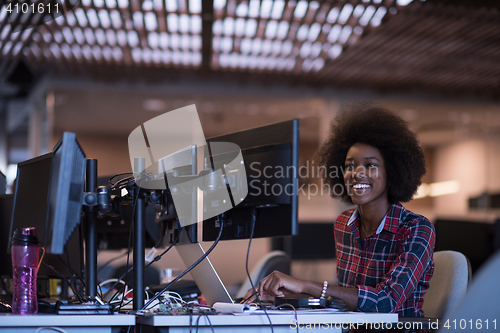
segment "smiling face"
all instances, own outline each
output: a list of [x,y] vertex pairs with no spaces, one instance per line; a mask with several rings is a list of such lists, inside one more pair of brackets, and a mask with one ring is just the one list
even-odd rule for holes
[[379,150],[372,146],[360,143],[355,143],[348,151],[345,162],[345,167],[344,182],[348,192],[354,204],[358,205],[381,205],[386,206],[388,203],[388,190],[386,170],[383,157]]

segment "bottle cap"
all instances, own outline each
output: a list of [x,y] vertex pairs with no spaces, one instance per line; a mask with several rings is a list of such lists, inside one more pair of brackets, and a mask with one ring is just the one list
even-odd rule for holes
[[38,246],[38,238],[37,234],[36,229],[35,227],[27,227],[29,228],[16,229],[13,234],[12,239],[13,246],[14,245],[18,245],[37,244]]

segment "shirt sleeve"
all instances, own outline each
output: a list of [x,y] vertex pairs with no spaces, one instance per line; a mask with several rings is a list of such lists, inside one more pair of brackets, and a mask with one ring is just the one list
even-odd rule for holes
[[435,235],[434,228],[429,220],[423,218],[411,225],[405,232],[403,244],[403,251],[396,259],[382,281],[374,287],[371,287],[358,285],[358,311],[365,312],[395,312],[402,307],[404,303],[412,294],[426,270],[432,258],[435,240]]

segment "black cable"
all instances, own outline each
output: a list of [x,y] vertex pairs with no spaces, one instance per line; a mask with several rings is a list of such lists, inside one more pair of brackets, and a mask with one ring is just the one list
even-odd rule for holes
[[[137,193],[136,191],[136,196],[135,200],[134,200],[131,224],[129,234],[128,248],[126,253],[127,257],[126,266],[126,271],[115,283],[115,284],[110,287],[108,292],[106,293],[105,297],[119,284],[120,280],[124,279],[133,268],[129,269],[129,265],[130,253],[132,250],[132,240],[133,228],[135,209],[138,196],[140,192],[139,187],[136,187]],[[121,288],[117,290],[113,296],[109,299],[114,299],[115,296],[124,290],[126,283]],[[111,177],[109,181],[115,177],[121,175],[128,174],[132,173],[122,173]],[[119,308],[121,311],[122,303],[121,301]],[[128,182],[127,186],[131,183],[135,181],[133,181],[129,183]]]
[[[113,183],[112,180],[116,177],[124,175],[133,174],[132,172],[126,172],[128,173],[123,173],[115,175],[108,179],[108,183],[110,184],[112,190],[113,190],[117,189],[117,185],[119,184],[118,189],[124,188],[135,183],[135,176],[126,177],[119,180]],[[140,175],[143,175],[148,177],[153,180],[154,178],[149,174],[144,173],[140,173]],[[125,184],[124,186],[122,185]]]
[[[120,280],[124,279],[133,268],[133,267],[129,269],[130,255],[131,250],[132,252],[132,238],[134,219],[135,209],[138,196],[140,191],[138,187],[136,187],[137,192],[136,193],[136,197],[134,201],[131,224],[129,234],[128,249],[126,253],[127,257],[126,266],[126,272],[119,278],[117,280],[109,289],[107,293],[103,296],[106,297],[120,282]],[[111,300],[115,298],[117,294],[118,294],[123,291],[126,285],[126,283],[124,283],[122,287],[116,291],[110,299]],[[120,311],[123,305],[123,298],[125,297],[122,297],[122,301],[120,303],[118,312],[119,311]]]
[[[121,184],[127,182],[131,183],[126,185],[133,185],[135,182],[136,176],[132,176],[123,178],[113,183],[111,180],[119,176],[129,175],[133,175],[133,173],[131,172],[125,172],[123,173],[119,173],[108,179],[108,183],[110,184],[112,189],[116,189],[117,184],[123,185]],[[152,180],[154,180],[154,179],[150,174],[144,173],[140,173],[139,175],[148,177]]]
[[112,184],[112,179],[113,179],[119,176],[134,174],[131,172],[126,172],[124,173],[120,173],[113,176],[108,179],[108,183]]
[[[247,251],[246,261],[246,265],[245,266],[247,275],[253,291],[255,292],[256,291],[255,286],[250,275],[248,265],[249,261],[249,257],[252,239],[253,239],[255,223],[257,212],[257,210],[254,206],[252,209],[251,230],[249,240]],[[272,333],[274,333],[274,330],[272,322],[266,309],[264,305],[263,305],[258,292],[255,293],[256,299],[257,301],[262,309],[263,309],[266,316],[270,324],[270,326]]]
[[159,240],[154,246],[154,248],[157,248],[162,242],[164,238],[165,234],[167,230],[167,224],[165,221],[162,225],[162,234]]
[[78,279],[83,284],[81,285],[85,287],[85,283],[84,280],[81,275],[74,270],[71,266],[71,263],[69,259],[69,255],[67,247],[64,248],[64,249],[66,260],[66,262],[65,263],[59,255],[58,256],[59,260],[67,267],[70,274]]
[[214,333],[214,328],[208,314],[205,313],[204,315],[206,316],[208,321],[210,325],[210,327],[212,331],[212,333]]
[[121,189],[122,189],[134,184],[135,182],[135,181],[134,177],[129,177],[121,179],[120,180],[112,184],[111,187],[112,190]]
[[[84,282],[76,273],[71,267],[69,259],[69,256],[67,248],[64,249],[64,250],[67,263],[68,273],[70,274],[71,280],[76,290],[78,290],[77,284],[76,282],[76,278],[79,278],[80,282],[81,282],[83,287],[85,288],[85,284]],[[58,255],[58,257],[62,262],[62,260]],[[82,294],[83,298],[86,298],[83,296]]]
[[189,332],[192,333],[192,324],[193,312],[191,308],[191,311],[189,313]]
[[[155,257],[152,261],[145,266],[145,268],[149,267],[151,265],[155,262],[159,261],[162,257],[164,255],[176,244],[179,238],[180,234],[180,232],[179,231],[176,238],[170,246],[160,254]],[[119,284],[119,280],[121,280],[129,273],[133,270],[133,267],[131,267],[121,276],[109,290],[108,293]],[[118,290],[113,296],[111,299],[112,299],[122,290]],[[107,292],[105,296],[106,297],[107,296]]]
[[163,255],[167,253],[177,242],[179,239],[180,233],[179,231],[176,238],[173,242],[169,247],[160,254],[155,257],[152,261],[145,266],[145,268],[149,267],[151,265],[155,262],[159,261]]
[[[133,228],[135,221],[135,211],[138,199],[138,197],[140,193],[140,188],[136,185],[135,188],[136,192],[133,206],[132,217],[129,235],[129,242],[127,256],[126,268],[126,272],[124,278],[124,282],[126,282],[125,280],[129,272],[130,254],[132,243],[132,237],[134,226]],[[119,306],[118,311],[120,311],[123,305],[123,301],[125,297],[125,295],[123,295]],[[125,283],[122,287],[122,291],[125,287]]]
[[208,315],[204,313],[204,314],[199,315],[197,319],[196,326],[196,333],[198,333],[199,323],[201,317],[206,316],[207,319],[210,325],[210,326],[212,333],[214,333],[214,328]]
[[115,182],[112,182],[113,179],[119,176],[134,174],[132,172],[128,172],[126,173],[121,173],[113,176],[108,179],[108,183],[109,183],[112,190],[115,190],[117,186],[117,184],[121,184],[120,185],[126,181],[126,182],[130,182],[134,181],[134,177],[132,176],[126,177],[119,180]]
[[62,280],[66,281],[79,301],[83,303],[84,301],[84,300],[77,290],[75,290],[69,280],[67,279],[53,267],[42,260],[42,264],[43,264],[54,272],[59,276],[60,276]]
[[166,291],[176,282],[188,273],[208,256],[212,251],[218,243],[221,237],[223,229],[225,223],[221,223],[221,225],[218,236],[212,245],[204,255],[182,273],[178,276],[165,287],[162,291],[158,293],[149,300],[141,309],[142,310],[146,309],[148,306],[162,294]]
[[297,310],[293,305],[288,303],[284,303],[276,307],[276,309],[279,309],[283,307],[291,307],[294,311],[294,315],[296,322],[297,325],[296,326],[297,333],[299,333],[299,328],[298,321]]

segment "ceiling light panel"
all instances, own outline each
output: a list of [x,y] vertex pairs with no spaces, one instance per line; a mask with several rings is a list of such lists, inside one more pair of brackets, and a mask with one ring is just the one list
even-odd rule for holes
[[[83,57],[89,60],[113,62],[120,61],[141,66],[153,63],[158,64],[170,64],[197,66],[201,65],[201,34],[202,30],[201,9],[201,0],[184,1],[172,0],[146,0],[138,3],[127,0],[82,0],[82,6],[68,13],[67,19],[59,18],[61,29],[54,28],[57,32],[51,33],[47,32],[42,35],[41,43],[54,43],[60,47],[41,45],[41,49],[45,57],[53,57],[61,56],[61,49],[65,58],[72,57],[77,60]],[[224,40],[224,51],[229,48],[230,38]],[[74,43],[80,44],[82,48],[74,47]],[[225,2],[218,1],[219,5],[225,5]],[[173,55],[166,51],[176,51]],[[44,51],[49,48],[49,53]]]
[[[318,71],[340,55],[345,47],[354,44],[368,27],[373,28],[380,25],[388,10],[396,5],[394,2],[368,1],[363,2],[353,1],[326,3],[315,1],[285,1],[251,0],[245,1],[229,0],[215,5],[213,31],[214,36],[225,36],[219,39],[213,38],[214,48],[213,65],[218,68],[253,68],[265,70],[278,69],[300,72]],[[265,56],[280,53],[288,57],[285,65],[279,65],[269,61]],[[220,53],[239,54],[243,56],[237,61],[229,61],[229,56],[218,57]],[[256,61],[260,61],[263,55],[267,65],[262,64],[250,65]],[[401,0],[397,5],[404,5],[410,2]],[[248,54],[256,55],[256,58],[247,59]],[[234,12],[228,9],[234,6]]]
[[[251,71],[290,71],[296,73],[319,71],[339,56],[346,47],[355,43],[365,32],[380,26],[386,16],[396,13],[401,7],[410,4],[411,0],[382,1],[378,0],[347,0],[342,2],[266,0],[213,0],[214,10],[212,33],[212,69],[230,68]],[[40,32],[23,34],[20,44],[7,24],[0,33],[3,45],[2,53],[11,53],[29,54],[30,61],[39,58],[61,64],[58,60],[61,56],[65,63],[108,63],[144,66],[184,67],[195,68],[202,63],[202,0],[82,0],[81,5],[54,21],[46,23]],[[3,6],[0,10],[0,18],[5,19],[7,14]],[[31,46],[33,50],[25,52]]]

